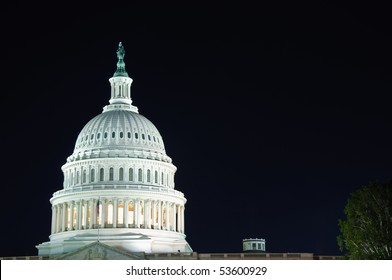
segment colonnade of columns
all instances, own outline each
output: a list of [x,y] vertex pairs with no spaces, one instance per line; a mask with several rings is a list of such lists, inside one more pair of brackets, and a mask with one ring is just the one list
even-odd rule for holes
[[100,228],[142,228],[149,229],[166,230],[184,233],[184,205],[171,202],[151,199],[135,199],[102,198],[98,199],[94,199],[70,201],[58,204],[52,206],[52,223],[51,234],[67,231]]

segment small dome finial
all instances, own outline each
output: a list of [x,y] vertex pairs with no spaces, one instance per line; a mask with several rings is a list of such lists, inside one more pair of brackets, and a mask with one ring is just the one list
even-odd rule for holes
[[123,76],[128,77],[128,74],[125,69],[125,65],[124,61],[125,51],[121,41],[119,44],[119,46],[117,52],[117,56],[118,60],[117,65],[117,69],[115,73],[114,72],[114,77],[119,76]]

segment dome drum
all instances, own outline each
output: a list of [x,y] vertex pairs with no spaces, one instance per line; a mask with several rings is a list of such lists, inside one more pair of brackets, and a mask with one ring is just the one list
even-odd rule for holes
[[64,175],[64,180],[63,184],[64,188],[68,188],[92,184],[110,184],[127,185],[142,184],[170,188],[175,188],[174,177],[177,168],[173,164],[149,159],[129,158],[114,158],[102,159],[100,158],[67,163],[62,168]]

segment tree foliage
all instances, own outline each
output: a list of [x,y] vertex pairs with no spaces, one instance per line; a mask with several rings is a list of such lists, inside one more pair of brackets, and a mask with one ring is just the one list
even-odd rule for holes
[[345,220],[339,220],[339,226],[341,234],[337,238],[340,250],[345,253],[345,257],[349,259],[392,259],[392,182],[386,183],[373,182],[351,193],[343,213],[347,216]]

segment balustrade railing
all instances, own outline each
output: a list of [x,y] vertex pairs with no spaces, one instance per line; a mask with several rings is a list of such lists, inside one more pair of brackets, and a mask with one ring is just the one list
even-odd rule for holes
[[57,191],[53,194],[53,197],[59,196],[59,195],[75,193],[88,191],[105,190],[133,190],[151,192],[164,193],[173,194],[184,198],[184,194],[181,192],[170,188],[140,185],[89,185],[87,186],[81,186],[70,188],[65,189]]

